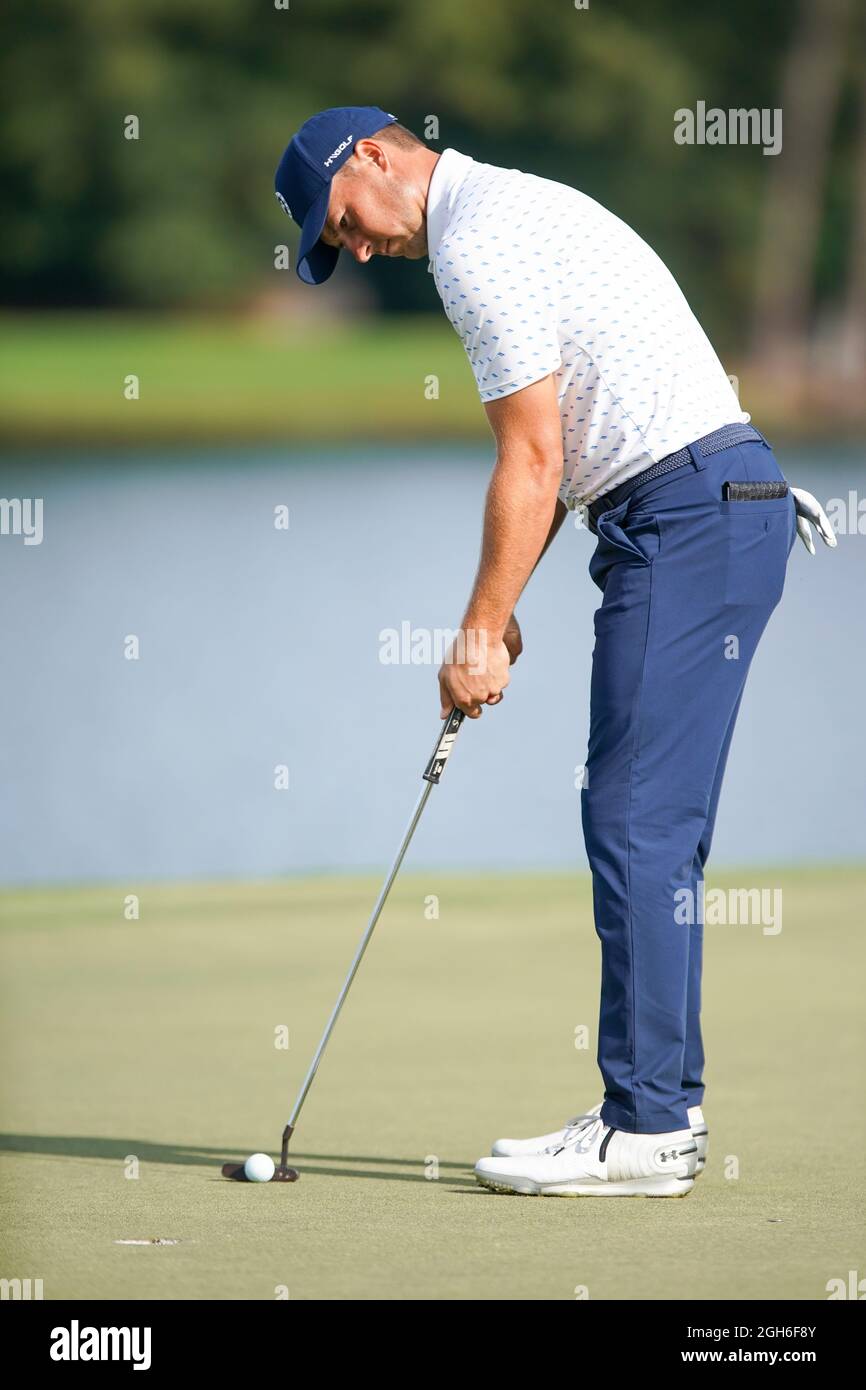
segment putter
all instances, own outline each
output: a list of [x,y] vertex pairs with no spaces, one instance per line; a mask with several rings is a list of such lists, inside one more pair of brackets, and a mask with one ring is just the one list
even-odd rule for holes
[[[464,717],[463,711],[453,709],[445,720],[430,759],[422,775],[425,784],[419,796],[399,849],[373,909],[371,916],[335,1005],[331,1014],[282,1135],[281,1159],[270,1182],[295,1182],[300,1176],[298,1170],[288,1165],[288,1147],[299,1115],[344,1002],[432,789],[439,782]],[[221,1169],[223,1177],[239,1181],[247,1181],[243,1163],[225,1163]]]

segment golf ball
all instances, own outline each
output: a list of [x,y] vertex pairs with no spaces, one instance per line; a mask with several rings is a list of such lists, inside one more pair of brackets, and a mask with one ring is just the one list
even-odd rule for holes
[[246,1159],[244,1166],[245,1177],[252,1182],[267,1182],[271,1180],[275,1171],[274,1161],[265,1153],[256,1153]]

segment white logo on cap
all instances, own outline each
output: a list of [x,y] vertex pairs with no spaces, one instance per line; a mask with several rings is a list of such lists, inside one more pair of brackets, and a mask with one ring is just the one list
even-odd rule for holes
[[292,216],[291,209],[283,195],[279,191],[275,191],[275,196],[286,214]]
[[324,167],[328,167],[344,149],[350,145],[354,137],[351,133],[331,154],[324,162]]

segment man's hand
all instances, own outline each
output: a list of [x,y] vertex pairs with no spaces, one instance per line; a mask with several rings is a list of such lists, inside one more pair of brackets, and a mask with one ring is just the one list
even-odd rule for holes
[[505,642],[495,634],[483,629],[474,629],[464,635],[463,629],[450,649],[439,671],[440,703],[440,717],[444,719],[453,708],[461,709],[470,718],[480,718],[482,704],[496,704],[502,700],[502,692],[509,682],[508,670],[510,658]]
[[514,664],[522,652],[523,648],[522,635],[516,616],[512,613],[503,633],[503,641],[510,659],[510,664]]
[[789,490],[794,498],[797,517],[797,526],[798,534],[811,555],[815,555],[816,551],[812,538],[810,522],[816,526],[824,542],[831,547],[837,546],[837,539],[827,516],[817,499],[807,491],[789,485]]

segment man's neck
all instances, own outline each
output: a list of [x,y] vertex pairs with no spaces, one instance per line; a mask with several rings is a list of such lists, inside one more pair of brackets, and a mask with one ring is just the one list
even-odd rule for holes
[[424,151],[418,154],[419,166],[419,183],[423,193],[423,208],[425,251],[427,246],[427,209],[429,198],[429,188],[434,170],[441,156],[439,152],[429,151]]

